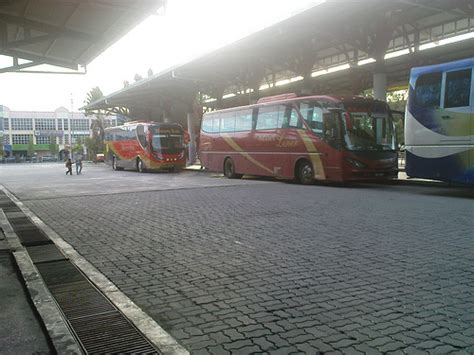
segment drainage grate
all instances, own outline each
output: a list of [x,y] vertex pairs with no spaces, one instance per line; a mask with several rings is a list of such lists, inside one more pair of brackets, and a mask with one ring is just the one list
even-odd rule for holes
[[8,213],[7,216],[8,219],[13,228],[19,228],[27,226],[30,227],[35,227],[35,224],[27,217],[21,212],[17,212],[13,213]]
[[0,207],[7,215],[7,213],[16,212],[21,212],[21,209],[15,205],[3,204],[3,207],[0,203]]
[[115,312],[116,311],[113,305],[96,290],[91,284],[86,281],[81,281],[83,282],[70,283],[66,285],[59,286],[49,289],[55,298],[60,305],[67,318],[72,321],[72,320],[99,314]]
[[55,286],[78,282],[87,280],[83,276],[72,263],[66,260],[53,262],[37,264],[36,266],[38,269],[44,281],[49,288]]
[[33,228],[29,229],[23,229],[15,230],[16,235],[18,236],[23,246],[33,246],[49,244],[53,243],[44,233],[37,228]]
[[50,244],[46,245],[32,246],[26,248],[34,264],[38,263],[56,261],[61,260],[65,260],[66,258],[58,249],[54,244]]
[[12,212],[7,212],[5,213],[8,219],[9,217],[9,219],[23,217],[24,215],[25,214],[21,211],[14,211]]
[[158,353],[148,340],[124,317],[108,299],[103,296],[73,264],[67,260],[40,263],[36,265],[43,279],[50,290],[78,338],[87,353]]
[[9,217],[9,214],[6,215],[15,232],[24,246],[32,246],[48,244],[52,244],[52,241],[33,223],[30,219],[23,215],[23,217],[19,217],[17,212],[14,212],[15,217]]
[[88,353],[158,353],[148,342],[144,337],[139,334],[123,316],[117,310],[116,312],[97,315],[93,317],[85,317],[70,321],[71,324]]

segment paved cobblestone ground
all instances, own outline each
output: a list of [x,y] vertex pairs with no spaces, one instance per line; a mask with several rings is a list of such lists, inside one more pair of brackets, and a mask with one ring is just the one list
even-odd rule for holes
[[[347,188],[328,186],[301,186],[278,182],[239,181],[239,185],[212,187],[212,180],[223,186],[227,180],[202,175],[189,177],[197,187],[157,191],[62,197],[63,193],[43,198],[41,194],[27,193],[28,187],[21,187],[23,200],[29,207],[187,348],[196,354],[302,353],[393,354],[467,354],[474,353],[474,208],[471,191],[423,187],[370,185]],[[19,186],[11,176],[5,184],[19,191]],[[167,179],[164,175],[146,174],[145,179]],[[134,178],[140,180],[142,175],[135,174]]]

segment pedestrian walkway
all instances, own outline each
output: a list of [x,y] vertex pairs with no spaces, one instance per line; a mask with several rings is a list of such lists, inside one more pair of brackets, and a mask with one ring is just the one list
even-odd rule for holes
[[[12,256],[8,250],[0,250],[0,296],[0,333],[0,353],[24,354],[29,353],[51,353],[52,349],[50,346],[49,341],[43,330],[42,325],[31,305],[22,280],[17,272]],[[6,245],[2,239],[3,234],[0,233],[0,248],[4,248]]]

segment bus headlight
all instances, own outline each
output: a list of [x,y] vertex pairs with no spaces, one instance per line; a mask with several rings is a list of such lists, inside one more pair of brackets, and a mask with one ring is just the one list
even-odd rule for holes
[[353,166],[357,168],[366,168],[367,166],[363,163],[355,159],[354,159],[347,157],[344,159],[351,164]]

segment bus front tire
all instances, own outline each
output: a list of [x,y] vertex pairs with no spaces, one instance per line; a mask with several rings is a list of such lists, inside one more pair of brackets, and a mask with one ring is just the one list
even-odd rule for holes
[[224,163],[224,174],[227,178],[232,179],[238,179],[242,178],[243,174],[239,174],[235,173],[235,166],[231,158],[227,158]]
[[303,160],[298,163],[296,171],[296,178],[297,182],[303,185],[309,185],[313,183],[314,181],[314,171],[312,166],[310,162],[306,160]]
[[137,171],[141,173],[145,172],[146,169],[145,166],[144,162],[140,159],[137,159]]

